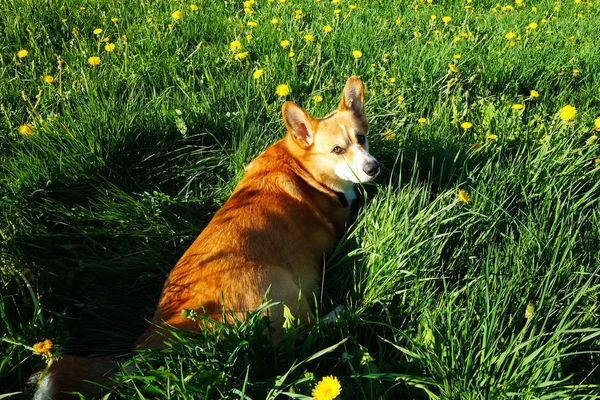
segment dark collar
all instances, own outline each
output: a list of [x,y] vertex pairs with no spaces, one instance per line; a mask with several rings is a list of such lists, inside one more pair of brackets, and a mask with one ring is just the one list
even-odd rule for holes
[[341,192],[335,192],[343,208],[345,208],[349,206],[349,203],[345,195]]

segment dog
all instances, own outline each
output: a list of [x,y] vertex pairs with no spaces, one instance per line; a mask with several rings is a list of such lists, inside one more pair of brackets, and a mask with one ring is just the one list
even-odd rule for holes
[[[311,300],[319,290],[324,258],[332,252],[351,221],[351,205],[356,197],[355,184],[371,181],[379,174],[379,163],[369,152],[367,135],[368,125],[364,109],[364,90],[361,80],[352,76],[346,82],[338,108],[322,118],[315,118],[297,105],[288,101],[283,104],[282,113],[286,131],[285,137],[269,147],[246,167],[244,176],[226,202],[216,213],[208,225],[183,255],[168,276],[151,325],[134,344],[138,349],[162,347],[167,337],[162,327],[171,326],[192,331],[205,328],[205,320],[223,321],[224,309],[228,324],[245,318],[247,312],[257,309],[266,297],[278,304],[266,310],[274,328],[276,340],[284,335],[284,304],[303,325],[315,323]],[[101,359],[96,363],[91,359],[65,356],[54,363],[40,380],[34,399],[67,399],[66,391],[79,391],[91,396],[99,395],[99,387],[81,381],[106,382],[118,367],[116,360]],[[193,310],[207,318],[195,319],[184,316],[183,310]]]

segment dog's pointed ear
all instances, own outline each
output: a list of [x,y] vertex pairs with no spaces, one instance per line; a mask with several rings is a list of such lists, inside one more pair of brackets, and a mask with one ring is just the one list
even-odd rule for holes
[[364,90],[363,85],[360,79],[355,76],[351,76],[346,83],[342,94],[342,98],[340,104],[338,108],[341,111],[350,110],[354,112],[359,115],[364,116]]
[[286,100],[282,107],[282,112],[284,123],[287,129],[287,130],[301,147],[305,148],[311,146],[314,140],[314,134],[316,127],[316,120],[300,107],[294,103]]

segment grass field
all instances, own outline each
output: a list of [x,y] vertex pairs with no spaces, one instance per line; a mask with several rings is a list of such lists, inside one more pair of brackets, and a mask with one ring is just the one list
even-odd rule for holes
[[[528,0],[498,4],[494,1],[291,0],[257,1],[169,0],[114,1],[3,0],[0,11],[0,392],[23,392],[27,377],[45,364],[32,350],[33,344],[51,338],[55,354],[102,355],[127,353],[152,316],[166,274],[232,191],[246,164],[284,134],[280,111],[283,101],[292,100],[319,117],[337,106],[344,82],[352,74],[364,81],[371,150],[384,167],[376,184],[364,188],[365,201],[357,220],[325,267],[325,296],[316,312],[324,314],[340,303],[347,308],[334,325],[317,324],[299,341],[282,350],[271,346],[257,313],[235,328],[224,326],[213,333],[174,332],[177,339],[168,349],[139,352],[130,362],[138,368],[120,377],[113,394],[127,398],[243,398],[307,397],[321,377],[332,375],[341,380],[342,398],[439,399],[521,399],[598,398],[600,394],[600,147],[596,141],[600,125],[600,2]],[[279,84],[289,85],[288,95],[275,94]]]

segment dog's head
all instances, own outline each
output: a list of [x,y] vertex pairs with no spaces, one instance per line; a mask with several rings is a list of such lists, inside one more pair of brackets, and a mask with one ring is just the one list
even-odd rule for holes
[[368,151],[368,142],[367,135],[368,125],[364,110],[364,91],[362,83],[357,77],[350,77],[346,82],[339,107],[324,118],[314,118],[299,106],[291,102],[284,103],[282,110],[284,122],[288,132],[297,149],[299,160],[312,176],[321,183],[336,191],[346,192],[356,183],[367,182],[375,178],[379,172],[379,165],[377,161]]

